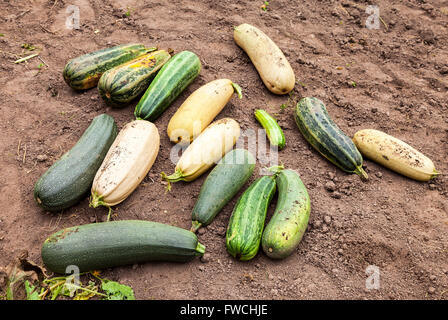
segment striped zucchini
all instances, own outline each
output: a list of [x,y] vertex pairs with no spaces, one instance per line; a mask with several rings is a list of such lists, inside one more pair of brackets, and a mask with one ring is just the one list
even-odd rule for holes
[[255,116],[256,118],[265,130],[271,145],[276,146],[281,150],[285,147],[285,137],[280,127],[275,119],[264,110],[258,109],[255,112]]
[[305,138],[317,151],[331,162],[340,168],[344,171],[358,174],[362,179],[367,179],[369,175],[362,169],[363,158],[353,142],[333,121],[329,115],[323,102],[316,98],[312,97],[307,97],[300,100],[297,104],[295,112],[295,120],[298,127]]
[[98,270],[118,266],[150,261],[186,262],[204,254],[206,248],[198,240],[195,234],[187,230],[157,222],[133,220],[118,221],[89,224],[71,227],[58,231],[45,240],[41,250],[42,260],[47,268],[56,273],[66,273],[67,266],[74,265],[78,267],[80,272]]
[[126,63],[109,70],[102,75],[98,83],[99,92],[102,98],[109,104],[113,106],[124,106],[143,93],[147,88],[159,69],[171,58],[170,54],[164,50],[161,50],[146,54]]
[[195,231],[202,226],[205,226],[211,223],[215,217],[222,209],[234,196],[237,193],[250,177],[255,167],[256,160],[250,152],[244,149],[236,149],[227,153],[210,173],[202,186],[197,200],[192,213],[192,226],[191,231]]
[[114,140],[117,134],[117,128],[114,120],[110,115],[103,114],[94,118],[89,126],[73,148],[66,153],[45,172],[36,183],[34,189],[34,197],[38,205],[44,209],[50,211],[58,211],[69,207],[80,201],[90,189],[96,173]]
[[147,48],[142,44],[125,44],[103,49],[80,56],[70,60],[66,65],[63,71],[63,76],[66,83],[75,90],[85,90],[96,86],[102,74],[106,71],[133,59],[148,52],[156,50],[158,48]]
[[275,175],[273,176],[264,176],[256,180],[243,194],[239,199],[232,213],[227,230],[226,237],[226,243],[227,251],[234,257],[240,260],[245,261],[252,259],[258,252],[262,235],[268,207],[276,191]]
[[189,51],[182,51],[174,56],[164,65],[150,85],[136,107],[134,112],[136,119],[148,120],[154,122],[168,107],[191,82],[198,76],[201,68],[201,64],[197,55]]
[[270,258],[281,259],[290,255],[298,246],[307,228],[310,212],[310,199],[306,188],[299,176],[294,170],[283,170],[278,175],[276,179],[276,183],[278,190],[278,199],[275,211],[272,217],[264,230],[262,238],[262,247],[264,251]]

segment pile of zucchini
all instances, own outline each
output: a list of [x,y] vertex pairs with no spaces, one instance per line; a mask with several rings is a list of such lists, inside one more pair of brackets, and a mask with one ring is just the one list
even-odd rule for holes
[[[171,175],[160,173],[168,183],[168,191],[172,182],[195,180],[214,166],[202,186],[192,212],[191,230],[187,230],[155,222],[128,220],[110,222],[111,207],[123,202],[139,185],[153,166],[160,149],[160,134],[154,123],[201,72],[201,62],[197,55],[189,51],[182,51],[172,56],[168,51],[148,48],[141,44],[125,44],[82,55],[69,61],[63,71],[64,81],[75,90],[85,90],[97,86],[100,95],[107,104],[113,107],[123,107],[138,99],[134,113],[135,119],[124,125],[119,132],[113,118],[105,113],[95,117],[76,144],[49,168],[37,181],[34,188],[34,197],[37,204],[45,210],[54,212],[63,210],[75,205],[90,194],[89,205],[94,208],[101,206],[109,208],[108,222],[75,226],[61,230],[48,237],[42,247],[42,260],[49,269],[58,273],[65,273],[68,266],[77,265],[81,272],[147,261],[170,261],[185,262],[204,254],[205,248],[198,240],[195,233],[199,228],[209,225],[220,212],[251,178],[256,164],[255,157],[245,149],[233,149],[240,136],[240,125],[234,118],[215,119],[235,94],[242,99],[241,87],[227,78],[214,80],[200,87],[185,100],[170,120],[166,130],[170,141],[186,148]],[[260,177],[253,181],[240,196],[229,219],[226,235],[226,250],[235,258],[244,261],[255,257],[261,246],[266,255],[273,259],[284,259],[295,251],[307,229],[311,208],[308,192],[298,173],[294,170],[278,166],[269,169],[271,174]],[[439,174],[430,159],[402,141],[378,130],[366,129],[358,131],[352,139],[341,130],[331,118],[323,102],[313,97],[306,97],[297,102],[294,114],[296,124],[306,141],[328,160],[345,172],[358,174],[362,179],[369,179],[363,168],[363,155],[407,177],[426,182]],[[292,91],[295,84],[295,75],[283,52],[266,34],[254,26],[243,24],[234,28],[234,40],[247,54],[268,90],[282,96]],[[264,129],[272,147],[281,150],[286,147],[285,136],[275,118],[263,109],[256,109],[254,114],[256,119]],[[274,213],[266,225],[268,206],[276,194],[278,198]]]

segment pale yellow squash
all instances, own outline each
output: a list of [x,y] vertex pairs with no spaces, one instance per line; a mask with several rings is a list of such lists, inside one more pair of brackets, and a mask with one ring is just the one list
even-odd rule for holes
[[295,78],[294,71],[280,48],[261,30],[249,24],[242,24],[234,28],[234,39],[237,45],[241,47],[247,54],[253,63],[266,87],[272,92],[280,95],[289,93],[294,88],[295,82]]
[[439,174],[436,170],[432,161],[420,152],[404,142],[379,130],[369,129],[364,129],[357,132],[354,136],[353,140],[356,146],[362,155],[396,172],[413,179],[420,181],[427,181],[433,178]]
[[175,172],[169,176],[162,172],[162,177],[169,182],[176,182],[181,180],[186,181],[191,181],[196,179],[216,163],[229,151],[233,148],[240,135],[240,126],[235,120],[228,118],[224,118],[210,124],[185,150],[176,165]]
[[210,82],[197,89],[185,100],[170,120],[167,129],[167,134],[172,142],[182,144],[188,144],[200,134],[213,120],[221,111],[229,101],[235,91],[241,99],[241,90],[239,86],[228,79],[219,79]]
[[109,207],[117,204],[125,200],[137,187],[147,174],[152,166],[159,152],[160,140],[158,130],[154,124],[148,121],[142,120],[134,120],[123,127],[108,152],[94,179],[91,191],[91,206],[95,207],[102,205]]

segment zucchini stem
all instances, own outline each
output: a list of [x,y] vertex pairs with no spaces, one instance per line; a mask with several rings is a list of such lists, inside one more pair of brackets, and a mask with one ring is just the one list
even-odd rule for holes
[[231,84],[237,94],[240,100],[241,98],[242,100],[242,90],[240,86],[238,84],[231,82]]
[[190,230],[191,232],[196,233],[196,232],[202,225],[203,224],[197,221],[192,221],[192,226]]
[[202,256],[205,252],[205,246],[199,242],[198,241],[197,246],[195,250],[198,255]]
[[100,206],[104,206],[108,208],[107,222],[111,221],[110,220],[111,215],[113,212],[112,208],[106,203],[103,201],[103,197],[98,195],[96,192],[93,192],[90,198],[89,207],[91,207],[96,208]]
[[284,165],[282,164],[283,165],[272,166],[268,168],[265,168],[269,171],[272,172],[275,177],[284,169]]
[[171,182],[177,182],[183,180],[184,180],[184,176],[182,172],[178,169],[172,174],[173,175],[167,176],[163,171],[161,174],[162,179],[168,182],[167,191],[170,191],[171,189]]
[[354,172],[360,176],[362,180],[368,180],[368,174],[363,170],[362,165],[358,167],[357,167]]

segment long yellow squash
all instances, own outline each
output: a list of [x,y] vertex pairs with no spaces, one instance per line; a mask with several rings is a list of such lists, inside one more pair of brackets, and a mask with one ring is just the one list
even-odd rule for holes
[[188,144],[200,134],[213,120],[221,111],[231,98],[234,92],[238,93],[239,98],[242,98],[240,87],[228,79],[219,79],[210,82],[197,89],[185,100],[170,120],[167,129],[167,133],[171,141],[180,144]]
[[94,179],[91,191],[91,206],[96,207],[102,205],[109,207],[117,204],[125,200],[137,187],[147,174],[152,166],[156,158],[159,151],[160,139],[158,131],[155,125],[149,121],[141,120],[135,120],[125,125],[118,135],[108,152],[103,162]]
[[240,135],[240,126],[236,121],[230,118],[224,118],[210,124],[186,149],[179,160],[176,166],[175,171],[172,175],[168,176],[162,172],[162,178],[169,182],[186,181],[191,181],[197,178],[216,163],[229,151],[233,148]]
[[410,178],[420,181],[427,181],[435,177],[439,174],[431,160],[420,152],[404,142],[379,130],[369,129],[364,129],[357,132],[354,136],[353,140],[356,146],[362,155],[394,171]]

